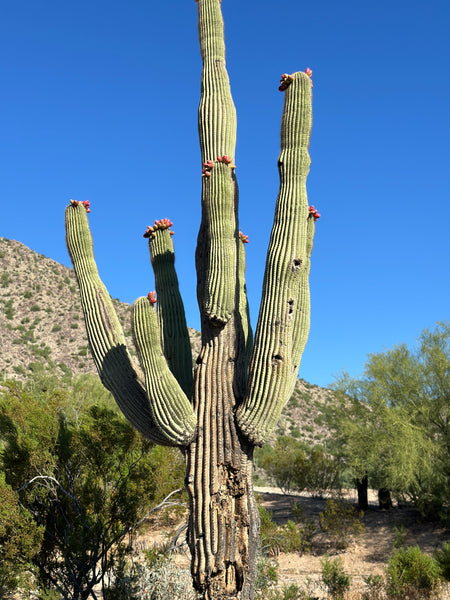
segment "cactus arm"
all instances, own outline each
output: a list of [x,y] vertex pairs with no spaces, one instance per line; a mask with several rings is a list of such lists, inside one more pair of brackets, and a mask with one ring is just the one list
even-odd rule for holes
[[199,235],[198,270],[202,272],[199,276],[198,295],[200,310],[215,325],[222,326],[228,321],[235,307],[236,297],[237,221],[236,217],[237,205],[237,189],[233,166],[230,160],[234,159],[236,139],[236,113],[231,94],[228,76],[225,64],[225,50],[222,17],[219,0],[198,0],[200,46],[203,63],[201,82],[201,96],[198,113],[198,122],[201,157],[203,165],[202,204],[202,221]]
[[148,298],[143,297],[136,300],[133,306],[133,332],[137,349],[145,376],[146,387],[153,419],[164,436],[173,445],[186,446],[194,437],[196,426],[196,419],[191,404],[169,368],[161,348],[159,333],[159,324],[155,309]]
[[127,350],[124,335],[109,295],[99,276],[94,257],[92,240],[85,207],[81,202],[72,201],[65,211],[66,235],[67,248],[73,264],[79,287],[88,340],[93,358],[102,383],[113,395],[122,412],[134,427],[145,436],[155,442],[167,444],[153,420],[148,401],[138,368],[133,362]]
[[178,280],[174,265],[175,261],[174,248],[172,239],[171,222],[166,219],[162,219],[147,229],[143,237],[148,237],[151,262],[154,270],[156,292],[158,300],[157,311],[163,350],[168,365],[184,392],[188,398],[192,391],[193,378],[192,371],[192,356],[183,303],[179,289]]
[[[289,77],[290,84],[286,90],[281,132],[281,152],[278,160],[280,179],[280,186],[266,263],[261,304],[245,397],[237,412],[237,421],[243,433],[255,444],[263,443],[274,428],[283,407],[289,398],[296,380],[301,356],[308,335],[310,307],[307,271],[309,263],[307,255],[307,236],[309,213],[306,191],[306,178],[309,172],[310,160],[308,151],[312,122],[311,95],[311,81],[305,73],[297,73]],[[313,235],[313,230],[309,229],[309,236]],[[312,249],[312,238],[308,245]]]

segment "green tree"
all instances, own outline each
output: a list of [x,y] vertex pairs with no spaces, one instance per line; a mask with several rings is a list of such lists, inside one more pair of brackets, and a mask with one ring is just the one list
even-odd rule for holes
[[4,473],[0,472],[0,598],[5,598],[7,593],[15,591],[20,586],[23,590],[30,581],[28,576],[32,571],[32,559],[40,548],[43,532],[43,528],[37,525],[29,512],[20,505],[18,496],[5,481]]
[[282,436],[276,440],[273,448],[266,448],[256,453],[256,463],[265,470],[268,475],[285,494],[293,490],[298,491],[307,490],[311,495],[321,497],[326,490],[335,489],[338,485],[338,463],[320,446],[310,447],[294,438],[287,436]]
[[370,487],[390,490],[399,497],[413,501],[423,514],[436,515],[448,509],[450,462],[450,324],[438,323],[434,330],[424,330],[420,336],[416,347],[410,350],[404,343],[382,353],[369,355],[362,378],[356,380],[344,375],[335,385],[341,393],[340,400],[328,415],[329,424],[334,434],[334,451],[342,460],[351,476],[356,480],[367,476]]
[[[68,600],[95,598],[94,586],[101,584],[104,592],[107,588],[107,577],[131,550],[131,541],[146,514],[169,491],[182,486],[184,459],[177,450],[156,448],[133,428],[117,410],[104,405],[73,406],[73,398],[62,390],[51,390],[45,395],[40,391],[34,396],[17,384],[10,383],[0,395],[1,466],[7,484],[17,491],[19,501],[43,532],[42,540],[33,557],[37,579],[43,590],[56,591]],[[160,462],[166,470],[161,475]]]
[[304,444],[288,436],[284,436],[277,439],[273,448],[265,448],[256,458],[258,465],[262,467],[268,475],[284,493],[288,493],[292,490],[300,491],[306,488],[307,482],[307,456]]

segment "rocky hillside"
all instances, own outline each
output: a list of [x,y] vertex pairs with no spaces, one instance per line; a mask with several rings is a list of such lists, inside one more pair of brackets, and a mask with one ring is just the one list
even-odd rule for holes
[[[25,380],[38,364],[58,370],[62,375],[70,370],[73,374],[96,372],[88,347],[74,271],[34,251],[17,241],[0,238],[0,380],[15,378]],[[276,433],[316,442],[323,436],[324,432],[320,425],[320,416],[323,407],[332,396],[332,392],[299,380],[293,396],[287,406]],[[126,336],[131,354],[136,355],[131,339],[130,305],[113,300],[114,305]],[[191,344],[195,360],[200,348],[200,333],[190,328]]]

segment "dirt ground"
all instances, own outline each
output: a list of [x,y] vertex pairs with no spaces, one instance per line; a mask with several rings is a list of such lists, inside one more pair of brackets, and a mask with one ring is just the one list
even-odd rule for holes
[[[352,579],[352,591],[364,590],[364,579],[370,575],[383,574],[388,559],[393,550],[397,530],[404,532],[404,545],[411,546],[418,545],[422,551],[430,554],[444,542],[450,539],[449,533],[440,525],[423,520],[414,508],[394,506],[391,510],[379,510],[376,496],[372,493],[369,497],[369,509],[363,516],[364,531],[352,541],[345,551],[329,553],[342,558],[345,571]],[[326,594],[321,583],[321,561],[330,549],[325,538],[315,540],[313,551],[307,554],[281,554],[277,557],[280,582],[287,584],[293,583],[304,586],[310,580],[309,590],[319,598],[325,598]],[[259,488],[257,492],[264,507],[273,512],[273,519],[278,523],[285,523],[292,515],[292,507],[294,503],[299,503],[303,509],[306,520],[316,518],[324,509],[326,500],[311,498],[305,494],[285,496],[275,489]],[[347,495],[346,499],[356,504],[356,493]],[[445,589],[442,599],[450,600],[450,589]]]
[[[444,542],[450,540],[450,535],[441,525],[423,520],[414,508],[395,506],[389,511],[379,509],[376,497],[373,493],[369,498],[370,507],[363,517],[364,531],[344,550],[338,552],[331,550],[328,541],[321,533],[314,537],[312,552],[301,555],[297,553],[282,553],[275,557],[279,567],[279,585],[294,583],[306,589],[318,599],[326,598],[326,592],[321,581],[321,561],[328,552],[334,558],[339,555],[342,559],[345,571],[352,579],[352,590],[356,598],[364,586],[364,579],[370,575],[383,574],[389,557],[393,550],[397,530],[403,532],[403,544],[409,546],[418,545],[422,551],[430,554]],[[320,512],[324,510],[326,500],[313,498],[305,494],[283,495],[277,488],[255,488],[260,503],[273,513],[273,520],[279,524],[286,523],[288,519],[292,519],[292,506],[296,503],[301,505],[306,520],[317,519]],[[147,548],[154,543],[167,542],[168,536],[151,529],[138,543],[138,548]],[[188,567],[189,561],[187,550],[183,549],[174,557],[179,566]],[[446,587],[441,596],[443,600],[450,600],[450,588]],[[356,504],[356,496],[348,495],[347,499]]]

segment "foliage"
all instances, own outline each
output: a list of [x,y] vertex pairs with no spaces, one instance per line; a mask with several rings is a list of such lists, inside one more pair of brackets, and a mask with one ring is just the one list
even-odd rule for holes
[[44,385],[36,385],[31,392],[16,383],[9,383],[0,395],[0,426],[2,450],[0,466],[7,484],[17,491],[20,503],[44,531],[40,546],[32,558],[40,586],[47,597],[56,591],[66,599],[87,598],[94,585],[101,583],[105,596],[108,580],[125,560],[130,551],[132,539],[144,517],[155,503],[160,502],[168,492],[183,485],[184,461],[179,451],[154,446],[138,434],[117,411],[104,404],[95,405],[95,395],[86,402],[81,395],[53,387],[53,381],[46,381]]
[[14,592],[19,586],[23,589],[29,581],[27,571],[31,570],[31,560],[38,551],[42,540],[43,528],[37,526],[29,512],[19,505],[18,495],[5,482],[4,474],[0,472],[0,598],[4,598],[8,592]]
[[362,592],[361,596],[361,600],[384,600],[386,596],[385,593],[385,581],[382,575],[369,575],[364,581],[366,585],[366,589]]
[[274,587],[278,582],[278,571],[276,562],[264,555],[261,555],[258,562],[257,576],[255,584],[255,600],[266,600],[269,594],[273,591]]
[[369,355],[362,379],[352,379],[344,374],[336,384],[336,388],[341,392],[340,403],[328,412],[328,422],[334,438],[334,455],[342,461],[355,479],[368,475],[370,487],[377,489],[386,488],[399,497],[411,500],[425,516],[446,516],[450,494],[450,432],[449,409],[450,385],[450,323],[438,323],[433,331],[424,330],[420,336],[417,348],[411,350],[403,344],[385,352]]
[[443,544],[442,549],[436,549],[433,555],[434,558],[439,565],[442,577],[448,581],[450,581],[450,541]]
[[315,531],[315,526],[313,523],[301,522],[300,523],[289,520],[283,525],[278,525],[273,521],[271,512],[260,506],[259,510],[261,525],[261,544],[263,552],[270,555],[276,555],[282,552],[309,552],[311,545],[311,541]]
[[349,503],[341,500],[337,501],[329,498],[326,502],[324,511],[320,513],[319,518],[321,529],[330,536],[333,546],[338,549],[345,549],[348,545],[352,537],[360,533],[364,530],[364,526],[361,520],[363,515],[362,511],[358,511]]
[[140,600],[171,600],[178,598],[185,600],[196,600],[197,594],[193,589],[191,576],[187,569],[181,569],[174,564],[169,555],[164,556],[160,556],[145,565],[141,565],[136,568],[139,575],[137,582],[137,594],[136,598]]
[[278,487],[285,493],[289,493],[292,489],[305,489],[306,481],[301,481],[302,476],[306,473],[307,467],[306,463],[307,459],[304,444],[292,438],[286,436],[282,436],[277,439],[273,448],[267,447],[257,460],[258,465],[264,469],[269,477],[273,479]]
[[338,466],[336,461],[320,446],[309,447],[305,444],[291,437],[284,436],[277,439],[273,448],[266,448],[256,454],[257,464],[264,469],[269,477],[274,480],[278,487],[285,493],[306,490],[314,496],[320,497],[328,490],[337,488],[338,482]]
[[423,599],[432,597],[439,584],[440,576],[440,569],[438,563],[430,556],[423,553],[418,546],[397,550],[389,560],[387,570],[387,589],[389,598],[393,600],[402,600],[409,596]]
[[342,559],[339,557],[333,560],[328,557],[321,561],[322,573],[322,580],[326,587],[330,596],[334,600],[342,600],[346,591],[350,589],[351,577],[345,574]]

